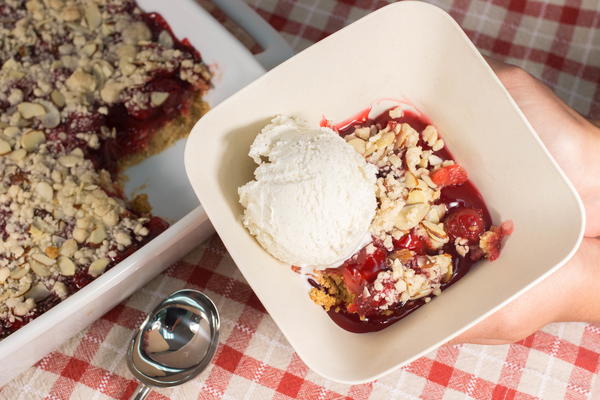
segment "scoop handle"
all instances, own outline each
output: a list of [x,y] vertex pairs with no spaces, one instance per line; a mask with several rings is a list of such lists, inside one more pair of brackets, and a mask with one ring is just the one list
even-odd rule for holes
[[135,391],[130,398],[130,400],[144,400],[150,392],[151,388],[141,383],[137,386],[137,387]]

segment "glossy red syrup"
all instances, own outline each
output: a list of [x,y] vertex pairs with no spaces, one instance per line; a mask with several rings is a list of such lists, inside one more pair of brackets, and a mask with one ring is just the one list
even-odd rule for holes
[[[491,226],[491,217],[482,196],[472,182],[468,180],[462,184],[443,187],[438,204],[443,203],[448,207],[447,219],[455,218],[456,225],[467,229],[488,230]],[[367,311],[365,319],[360,319],[358,314],[345,311],[329,311],[328,314],[334,322],[344,329],[352,332],[361,333],[378,331],[400,320],[425,304],[424,299],[417,299],[391,309],[391,314],[385,315],[372,310],[361,308],[361,312]],[[384,260],[392,253],[376,243],[377,251],[371,256],[367,256],[363,248],[355,259],[351,259],[342,265],[328,271],[342,274],[349,290],[358,294],[365,282],[372,282],[380,272],[388,268]],[[383,128],[391,121],[409,124],[420,133],[431,122],[423,116],[406,110],[402,118],[390,119],[388,111],[373,119],[368,118],[368,109],[348,120],[333,126],[324,120],[320,125],[333,127],[342,137],[351,134],[356,128],[376,124]],[[441,286],[442,291],[462,278],[481,257],[481,253],[469,252],[466,257],[460,257],[456,251],[452,240],[442,250],[452,255],[454,264],[452,278]],[[438,254],[437,250],[431,253],[424,240],[411,233],[394,242],[394,251],[401,249],[408,249],[420,254]],[[453,155],[444,148],[434,154],[445,160],[454,160]],[[313,280],[308,280],[314,287],[319,285]],[[422,141],[420,145],[425,149],[429,148]],[[468,219],[474,213],[480,217]]]

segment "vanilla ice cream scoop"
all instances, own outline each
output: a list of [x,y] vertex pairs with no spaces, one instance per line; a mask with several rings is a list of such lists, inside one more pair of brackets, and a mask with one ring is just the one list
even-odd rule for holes
[[377,204],[375,194],[376,168],[370,164],[335,132],[329,128],[310,128],[290,116],[277,116],[257,136],[248,153],[258,165],[254,173],[256,179],[238,188],[240,202],[244,208],[243,224],[257,240],[270,254],[284,262],[292,265],[320,267],[337,266],[355,253],[369,238],[369,226],[375,214]]

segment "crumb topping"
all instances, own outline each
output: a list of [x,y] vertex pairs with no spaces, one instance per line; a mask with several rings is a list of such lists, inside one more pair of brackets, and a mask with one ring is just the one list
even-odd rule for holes
[[115,108],[142,121],[148,110],[156,110],[168,100],[171,94],[153,83],[165,76],[174,76],[189,86],[191,90],[203,93],[209,88],[211,73],[192,47],[186,47],[175,41],[167,27],[151,30],[152,17],[143,13],[132,0],[4,0],[0,6],[0,206],[0,319],[12,322],[31,315],[38,303],[51,295],[63,300],[72,292],[66,280],[82,272],[92,277],[100,275],[133,244],[142,242],[149,234],[148,217],[131,210],[119,195],[120,189],[108,172],[97,168],[87,155],[100,149],[103,141],[114,138],[121,133],[110,126],[107,116]]
[[450,211],[442,199],[442,190],[445,186],[462,185],[468,180],[465,170],[453,160],[442,158],[439,152],[445,145],[434,125],[427,125],[420,133],[406,122],[400,122],[405,113],[401,107],[388,110],[390,120],[385,124],[373,123],[356,127],[343,138],[359,153],[378,168],[376,191],[378,207],[370,228],[373,241],[338,268],[313,272],[317,285],[310,293],[311,300],[329,310],[344,311],[357,314],[363,319],[370,315],[387,315],[410,301],[421,300],[426,303],[441,294],[443,287],[453,279],[455,258],[460,257],[475,261],[484,257],[492,261],[499,256],[502,239],[512,231],[512,225],[494,226],[485,232],[482,210],[459,207]]

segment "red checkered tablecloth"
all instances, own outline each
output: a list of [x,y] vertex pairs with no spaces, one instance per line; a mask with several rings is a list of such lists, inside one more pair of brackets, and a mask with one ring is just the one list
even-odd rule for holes
[[[179,387],[152,391],[149,399],[417,399],[573,399],[600,398],[600,382],[597,378],[600,362],[600,325],[565,323],[550,325],[519,343],[503,346],[483,346],[471,345],[445,346],[376,382],[354,386],[338,384],[322,378],[309,370],[293,351],[242,277],[218,238],[214,237],[167,270],[141,290],[0,390],[1,399],[127,399],[136,385],[125,363],[126,345],[134,329],[157,302],[172,291],[185,287],[200,289],[214,299],[222,315],[221,341],[213,364],[196,379]],[[566,102],[588,117],[600,120],[600,0],[529,1],[521,0],[430,0],[435,4],[449,11],[483,52],[519,64],[551,86]],[[380,0],[248,0],[298,51],[388,2]],[[201,0],[218,18],[223,16],[205,0]],[[233,27],[241,39],[252,46],[246,35]]]

